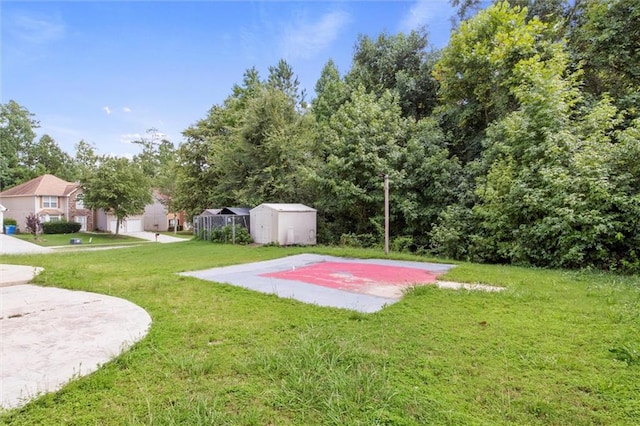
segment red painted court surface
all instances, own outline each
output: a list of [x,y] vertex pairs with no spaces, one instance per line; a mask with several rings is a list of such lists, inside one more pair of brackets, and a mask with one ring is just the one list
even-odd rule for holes
[[322,262],[310,265],[283,271],[262,274],[259,276],[307,283],[346,291],[390,296],[397,295],[405,288],[418,284],[436,283],[436,273],[431,271],[408,267],[358,263],[332,262]]
[[388,259],[351,259],[308,253],[264,261],[181,273],[183,275],[217,283],[231,284],[248,289],[316,305],[354,310],[369,313],[376,312],[388,305],[396,302],[404,296],[407,288],[415,285],[436,283],[436,277],[450,270],[454,265],[392,260]]

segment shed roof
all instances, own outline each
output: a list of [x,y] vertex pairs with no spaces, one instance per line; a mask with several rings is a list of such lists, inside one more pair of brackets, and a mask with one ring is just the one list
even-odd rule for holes
[[272,209],[277,211],[290,212],[316,212],[316,209],[310,207],[302,204],[288,203],[264,203],[251,210],[254,210],[260,207],[264,207]]
[[250,208],[242,207],[226,207],[221,210],[219,214],[224,215],[232,215],[245,216],[250,214]]
[[222,210],[223,209],[206,209],[199,215],[204,216],[215,215],[219,214]]
[[67,196],[80,186],[78,183],[71,183],[49,174],[46,174],[11,188],[0,193],[0,197],[38,196]]
[[220,209],[206,209],[199,215],[203,216],[218,215],[227,215],[248,216],[250,213],[250,209],[245,207],[225,207]]

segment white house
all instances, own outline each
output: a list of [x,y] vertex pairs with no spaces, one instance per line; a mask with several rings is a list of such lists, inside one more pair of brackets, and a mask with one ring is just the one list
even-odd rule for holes
[[316,241],[317,219],[317,211],[310,207],[300,204],[279,204],[265,203],[256,207],[250,211],[250,219],[251,227],[250,231],[253,241],[259,244],[277,243],[281,245],[314,245],[318,242]]

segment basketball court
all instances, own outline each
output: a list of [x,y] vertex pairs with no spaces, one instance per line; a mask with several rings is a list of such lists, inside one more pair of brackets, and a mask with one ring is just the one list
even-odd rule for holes
[[306,303],[354,310],[362,312],[375,312],[401,299],[407,288],[417,285],[436,284],[438,276],[451,269],[454,265],[391,260],[385,259],[353,259],[311,254],[302,254],[268,261],[182,273],[182,275],[220,283],[226,283],[261,292],[298,300]]

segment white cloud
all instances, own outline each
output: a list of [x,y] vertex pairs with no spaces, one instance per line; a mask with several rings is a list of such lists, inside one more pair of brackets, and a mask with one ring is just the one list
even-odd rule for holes
[[286,29],[281,45],[284,55],[287,59],[298,58],[309,58],[314,56],[329,46],[338,36],[340,32],[350,20],[348,13],[341,11],[335,11],[326,14],[315,22],[309,22],[303,19]]
[[448,39],[451,29],[451,17],[455,14],[455,10],[451,5],[449,0],[417,0],[411,7],[400,24],[400,31],[407,33],[413,30],[417,30],[422,27],[426,27],[429,34],[429,40],[431,44],[435,44],[437,47],[445,45]]
[[111,115],[111,111],[109,107],[108,106],[104,106],[106,107],[103,107],[103,111],[108,115]]
[[11,34],[22,41],[35,44],[42,44],[54,41],[63,38],[65,34],[65,26],[59,18],[53,18],[49,16],[45,17],[38,17],[27,14],[16,14],[8,18],[8,28]]
[[120,142],[126,144],[130,144],[134,141],[140,140],[144,137],[139,133],[130,133],[128,134],[121,134],[120,137]]
[[410,9],[401,24],[403,31],[408,32],[420,28],[421,26],[428,25],[435,15],[434,11],[438,6],[438,0],[418,0]]
[[128,106],[127,108],[126,106],[122,108],[122,111],[126,113],[130,113],[132,111]]
[[110,157],[122,158],[126,158],[130,160],[132,160],[135,155],[136,154],[130,153],[120,153],[110,152],[106,154],[106,155]]

